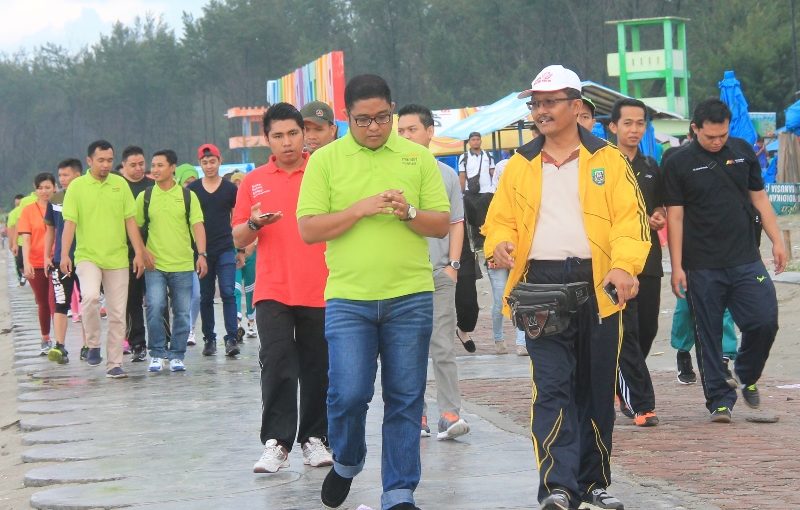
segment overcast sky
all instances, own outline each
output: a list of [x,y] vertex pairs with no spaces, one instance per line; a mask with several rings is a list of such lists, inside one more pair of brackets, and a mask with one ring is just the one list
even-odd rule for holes
[[0,33],[0,53],[12,54],[21,49],[30,50],[47,42],[59,44],[73,51],[96,42],[101,34],[107,34],[115,21],[130,22],[137,16],[143,17],[148,13],[158,16],[163,14],[163,18],[180,36],[182,11],[191,12],[197,19],[202,13],[202,7],[209,0],[0,0],[0,11],[6,20]]

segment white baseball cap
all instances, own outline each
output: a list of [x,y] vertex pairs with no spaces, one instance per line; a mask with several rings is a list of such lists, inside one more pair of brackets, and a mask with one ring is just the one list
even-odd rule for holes
[[531,88],[520,93],[517,98],[529,97],[535,92],[549,92],[561,90],[569,88],[581,91],[581,82],[577,74],[573,71],[565,68],[561,65],[551,65],[544,68],[535,78],[531,84]]

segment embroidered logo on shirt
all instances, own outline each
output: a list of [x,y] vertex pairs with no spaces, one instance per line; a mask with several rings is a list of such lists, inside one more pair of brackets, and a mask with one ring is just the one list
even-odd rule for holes
[[756,276],[756,280],[760,283],[762,283],[766,278],[766,276]]
[[694,172],[707,169],[710,168],[707,166],[699,166],[701,167],[696,167],[692,169],[692,172]]
[[605,172],[604,168],[596,168],[591,170],[592,176],[592,180],[595,184],[599,185],[603,185],[605,182]]
[[736,159],[726,160],[726,165],[732,165],[745,162],[745,159],[743,158],[740,158]]

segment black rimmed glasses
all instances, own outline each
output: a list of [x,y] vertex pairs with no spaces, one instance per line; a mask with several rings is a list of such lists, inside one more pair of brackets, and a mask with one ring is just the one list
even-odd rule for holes
[[539,108],[544,107],[550,109],[554,108],[559,102],[568,101],[574,100],[574,98],[564,97],[566,98],[557,98],[545,99],[541,101],[533,100],[526,102],[526,104],[531,111],[535,110]]
[[355,117],[353,119],[356,125],[356,126],[364,128],[368,127],[374,122],[379,125],[384,125],[390,123],[392,120],[392,113],[382,113],[374,117],[363,116]]

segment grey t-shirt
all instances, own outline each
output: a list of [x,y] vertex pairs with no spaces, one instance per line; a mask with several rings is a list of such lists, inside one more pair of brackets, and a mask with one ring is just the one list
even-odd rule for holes
[[[443,180],[450,204],[451,224],[463,221],[464,215],[463,199],[458,176],[453,168],[437,160]],[[427,238],[429,249],[429,255],[433,268],[434,272],[439,270],[449,265],[450,260],[449,253],[449,234],[442,239],[436,238]],[[460,249],[457,256],[460,258]]]

